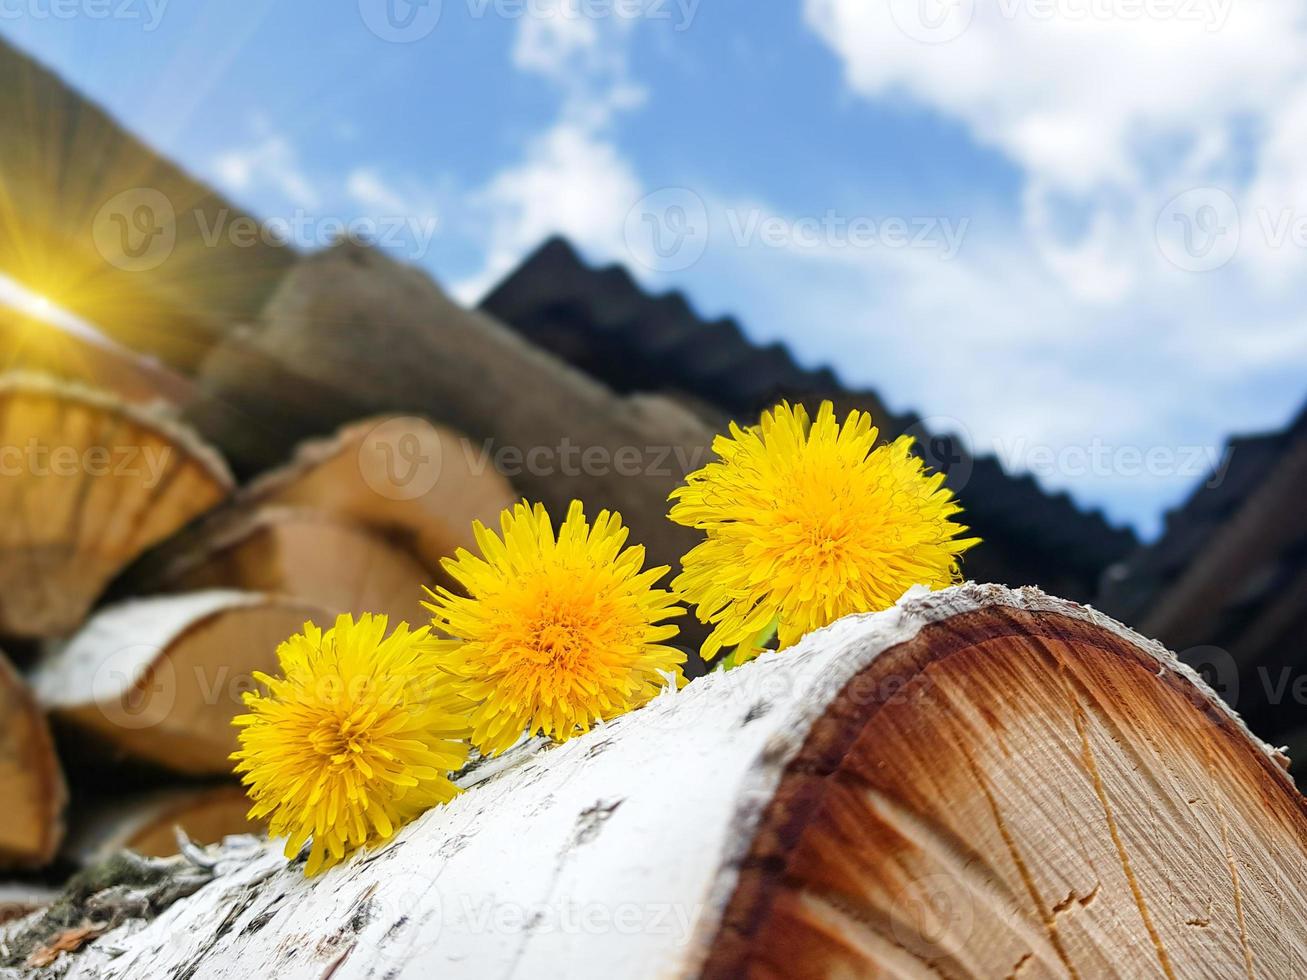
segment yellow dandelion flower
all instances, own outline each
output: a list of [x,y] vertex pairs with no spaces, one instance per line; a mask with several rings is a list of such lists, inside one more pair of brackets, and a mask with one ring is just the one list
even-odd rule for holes
[[305,873],[313,875],[358,849],[390,838],[397,828],[436,804],[448,802],[458,791],[447,776],[466,761],[469,704],[452,690],[448,677],[435,667],[429,626],[411,632],[404,622],[386,637],[387,616],[363,614],[357,623],[344,614],[325,632],[311,622],[276,650],[283,676],[253,675],[266,690],[243,696],[249,713],[235,717],[241,747],[232,757],[253,801],[250,818],[269,819],[271,836],[287,836],[286,857],[293,858],[311,837],[312,845]]
[[528,731],[563,740],[649,701],[667,682],[667,674],[680,681],[684,653],[663,643],[678,633],[677,627],[662,621],[684,613],[672,593],[652,586],[669,571],[665,566],[642,571],[644,547],[623,548],[628,533],[619,514],[602,511],[590,526],[579,501],[573,501],[557,535],[543,506],[521,503],[501,514],[501,536],[477,522],[473,528],[482,558],[462,548],[443,566],[468,594],[459,595],[444,587],[428,591],[434,626],[451,638],[437,643],[441,664],[459,678],[459,691],[479,706],[473,710],[473,744],[486,754],[500,754]]
[[907,436],[877,449],[878,432],[867,413],[852,411],[840,426],[830,402],[823,402],[813,422],[802,405],[781,405],[762,415],[760,426],[742,429],[735,424],[713,444],[718,459],[690,475],[685,485],[672,492],[671,520],[706,531],[708,538],[687,554],[672,588],[696,605],[699,620],[716,625],[700,651],[705,660],[732,645],[739,660],[755,657],[775,629],[781,648],[849,613],[887,609],[914,583],[939,588],[959,580],[959,555],[979,541],[957,537],[968,528],[951,520],[961,509],[939,474],[927,475]]

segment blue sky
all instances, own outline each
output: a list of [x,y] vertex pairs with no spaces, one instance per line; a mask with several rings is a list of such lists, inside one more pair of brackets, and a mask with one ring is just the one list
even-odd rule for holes
[[0,0],[0,32],[61,72],[135,131],[261,217],[294,219],[309,244],[338,220],[389,232],[395,256],[424,265],[462,299],[473,301],[551,231],[569,235],[593,261],[623,261],[651,288],[683,288],[706,316],[734,313],[758,340],[786,339],[806,364],[832,363],[847,381],[877,387],[895,409],[912,409],[1007,462],[1149,534],[1219,456],[1226,435],[1283,426],[1307,395],[1307,154],[1307,6],[1297,0],[1261,5],[1223,0],[810,0],[792,3],[701,0],[445,0],[414,8],[404,0],[352,0],[331,4],[267,0]]

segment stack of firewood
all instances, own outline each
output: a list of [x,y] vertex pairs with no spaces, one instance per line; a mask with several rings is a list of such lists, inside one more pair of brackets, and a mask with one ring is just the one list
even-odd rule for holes
[[[422,623],[421,586],[441,581],[441,563],[520,493],[560,513],[571,498],[621,511],[654,564],[675,564],[696,536],[666,520],[667,493],[706,458],[713,435],[697,417],[661,397],[621,397],[527,345],[492,319],[456,307],[426,276],[350,246],[300,261],[253,324],[228,334],[186,379],[146,366],[0,378],[0,698],[0,856],[11,882],[0,886],[0,919],[32,913],[0,930],[0,968],[51,968],[72,976],[476,976],[573,972],[585,976],[904,976],[1303,975],[1307,972],[1307,805],[1288,779],[1282,754],[1256,740],[1200,680],[1166,651],[1091,611],[1029,592],[974,586],[921,596],[872,617],[851,617],[785,651],[704,679],[554,750],[535,741],[459,776],[466,794],[418,819],[390,846],[307,882],[273,843],[244,838],[154,864],[114,854],[169,855],[179,848],[174,826],[200,844],[252,829],[230,767],[235,715],[256,671],[275,672],[277,644],[306,620],[368,610]],[[88,868],[52,906],[48,887],[78,867]]]
[[[440,559],[471,540],[472,520],[491,521],[513,498],[508,482],[492,468],[474,469],[451,432],[417,417],[365,419],[300,447],[286,465],[239,489],[220,453],[177,418],[177,405],[132,403],[127,394],[24,372],[0,375],[0,511],[0,631],[8,654],[1,665],[0,776],[9,805],[0,814],[0,860],[13,869],[85,863],[125,845],[146,854],[174,853],[173,825],[180,824],[194,839],[211,841],[247,828],[244,794],[231,780],[228,755],[236,746],[231,720],[256,671],[276,671],[275,646],[307,620],[328,621],[342,611],[372,610],[414,623],[422,621],[421,585],[440,582]],[[78,805],[65,813],[70,782]]]
[[[250,829],[243,792],[231,774],[235,715],[256,671],[274,671],[276,646],[308,620],[327,623],[340,612],[374,611],[415,624],[425,622],[422,586],[442,584],[441,559],[472,543],[473,520],[494,524],[500,511],[524,493],[557,509],[573,496],[621,509],[656,561],[671,562],[688,547],[689,532],[664,520],[667,492],[707,454],[712,434],[688,412],[658,398],[622,399],[530,347],[499,325],[450,302],[430,279],[365,250],[347,245],[301,262],[286,278],[258,323],[232,332],[189,377],[127,350],[69,338],[0,310],[0,621],[0,685],[6,706],[0,743],[0,783],[12,804],[0,813],[0,865],[29,881],[33,872],[50,880],[126,846],[147,855],[175,852],[174,825],[199,842]],[[636,471],[614,465],[632,453]]]

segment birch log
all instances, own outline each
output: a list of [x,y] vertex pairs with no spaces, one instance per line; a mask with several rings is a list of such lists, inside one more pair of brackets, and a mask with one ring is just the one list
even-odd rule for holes
[[[782,653],[699,680],[560,748],[527,747],[463,776],[468,792],[408,826],[394,842],[308,881],[277,847],[232,837],[200,862],[219,860],[213,881],[148,922],[127,921],[51,969],[77,978],[234,978],[751,977],[1307,977],[1307,812],[1276,751],[1258,741],[1194,673],[1159,646],[1092,611],[1032,591],[968,585],[934,594],[911,594],[886,613],[849,617]],[[7,932],[7,944],[32,941],[29,933]]]
[[276,647],[309,620],[327,621],[321,610],[300,600],[228,590],[208,591],[130,601],[100,610],[69,642],[51,648],[32,672],[32,683],[37,699],[63,729],[77,737],[66,741],[94,755],[112,754],[190,775],[222,775],[232,771],[228,756],[238,745],[230,719],[242,710],[241,694],[254,688],[253,671],[277,672]]

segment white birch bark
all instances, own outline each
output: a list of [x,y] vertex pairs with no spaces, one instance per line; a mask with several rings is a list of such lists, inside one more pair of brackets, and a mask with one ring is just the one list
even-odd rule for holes
[[[281,856],[279,843],[234,837],[213,852],[224,859],[216,880],[147,923],[130,920],[53,968],[68,977],[120,980],[277,977],[281,980],[392,978],[692,977],[699,975],[716,939],[757,826],[791,760],[846,683],[885,651],[916,636],[924,626],[989,606],[1053,612],[1101,627],[1135,647],[1157,667],[1141,683],[1175,674],[1221,719],[1234,717],[1200,679],[1170,653],[1089,609],[1046,597],[1036,590],[969,585],[931,594],[916,590],[889,611],[846,618],[783,652],[663,695],[648,706],[558,747],[527,745],[463,777],[468,792],[405,828],[394,841],[311,880]],[[1281,963],[1295,963],[1307,948],[1301,922],[1282,925]],[[1259,769],[1278,755],[1235,720],[1231,728]],[[1256,936],[1262,907],[1246,884],[1239,926]],[[909,974],[932,975],[918,960],[888,946],[879,962],[900,964]],[[1107,929],[1105,943],[1136,941],[1138,922]],[[1037,935],[1031,976],[1048,955],[1050,975],[1065,975]],[[1274,860],[1302,877],[1303,854],[1280,853]],[[1134,914],[1127,889],[1121,884],[1122,907]]]

